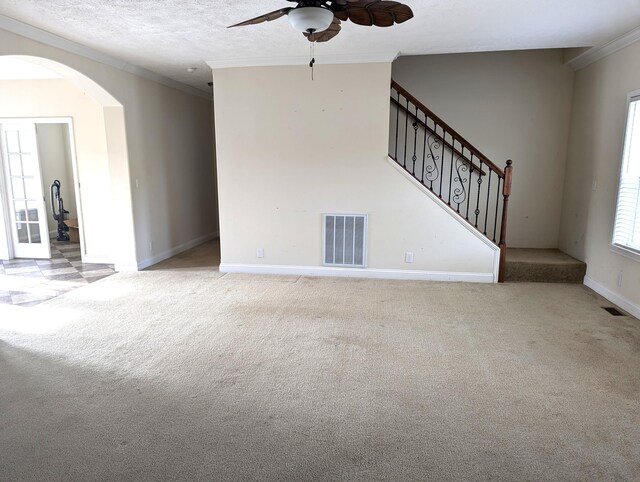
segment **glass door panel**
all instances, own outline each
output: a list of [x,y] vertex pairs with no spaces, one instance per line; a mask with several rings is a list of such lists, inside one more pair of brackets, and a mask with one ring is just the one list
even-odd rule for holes
[[16,258],[50,258],[48,231],[36,138],[35,123],[17,123],[15,124],[3,124],[0,128],[0,142],[9,201],[10,219],[13,219],[12,228],[13,253]]

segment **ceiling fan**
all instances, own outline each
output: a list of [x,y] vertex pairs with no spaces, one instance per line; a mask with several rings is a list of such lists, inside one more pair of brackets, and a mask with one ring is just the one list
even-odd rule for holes
[[413,13],[410,7],[399,2],[386,0],[286,0],[298,4],[294,7],[283,8],[231,26],[228,28],[257,24],[278,19],[286,15],[290,23],[296,30],[301,31],[310,42],[325,42],[335,37],[341,31],[341,21],[349,20],[357,25],[387,27],[407,21],[413,17]]

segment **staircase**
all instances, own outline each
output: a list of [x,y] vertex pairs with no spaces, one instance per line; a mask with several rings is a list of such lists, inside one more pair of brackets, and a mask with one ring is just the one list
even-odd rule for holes
[[509,248],[506,257],[506,280],[512,282],[534,282],[571,283],[582,284],[586,273],[586,264],[556,249],[539,249]]
[[432,192],[451,209],[493,243],[500,248],[499,282],[504,282],[507,268],[506,258],[507,252],[506,236],[508,204],[512,181],[512,161],[507,161],[505,169],[501,169],[396,82],[391,80],[391,96],[389,156],[415,179]]

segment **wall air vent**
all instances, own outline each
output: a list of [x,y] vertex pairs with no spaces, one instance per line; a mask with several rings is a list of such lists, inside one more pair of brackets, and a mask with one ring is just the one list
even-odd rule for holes
[[614,307],[602,307],[603,309],[613,316],[625,316],[625,314],[616,308]]
[[364,268],[366,265],[366,245],[367,223],[367,215],[361,214],[323,214],[323,265],[349,267],[359,267]]

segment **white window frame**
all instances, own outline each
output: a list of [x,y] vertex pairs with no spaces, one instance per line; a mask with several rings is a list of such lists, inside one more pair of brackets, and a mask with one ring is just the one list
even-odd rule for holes
[[615,243],[615,227],[618,214],[618,205],[620,193],[620,184],[622,180],[622,169],[624,164],[625,150],[629,125],[629,112],[632,101],[640,101],[640,89],[629,92],[627,95],[627,103],[625,111],[625,126],[622,141],[622,151],[620,156],[620,160],[618,168],[618,180],[617,184],[615,208],[613,223],[611,233],[611,238],[610,249],[614,252],[635,261],[640,262],[640,252],[630,247],[618,244]]

